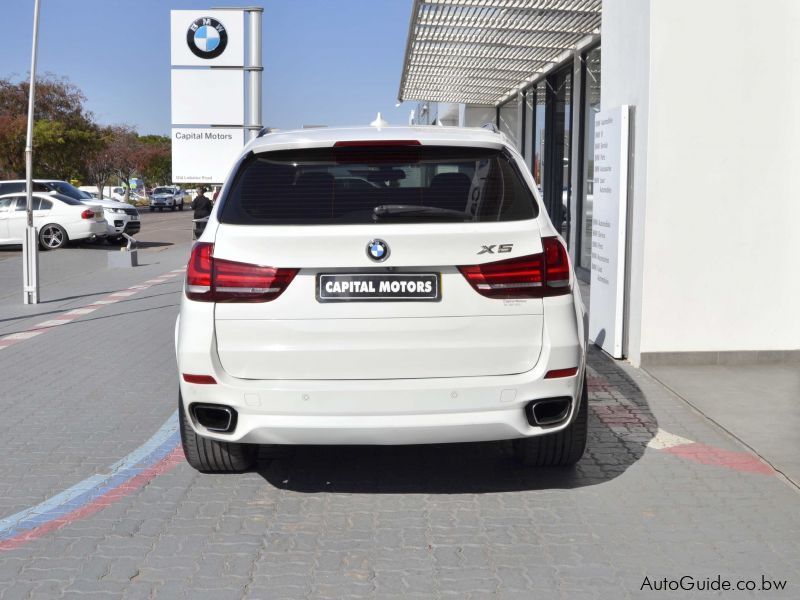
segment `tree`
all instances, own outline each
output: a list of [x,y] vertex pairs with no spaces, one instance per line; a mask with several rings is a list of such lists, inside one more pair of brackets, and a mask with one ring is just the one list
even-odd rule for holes
[[125,201],[128,202],[130,198],[130,181],[140,169],[142,165],[143,144],[139,141],[139,137],[133,129],[127,126],[113,126],[111,130],[111,138],[106,149],[110,154],[114,172],[122,182],[125,187]]
[[7,179],[19,178],[25,172],[25,160],[24,156],[26,125],[25,115],[4,114],[0,112],[0,178]]
[[[130,126],[101,127],[94,122],[92,113],[84,109],[85,98],[80,90],[67,80],[48,74],[37,78],[35,117],[33,135],[35,176],[68,180],[73,178],[84,179],[97,186],[102,196],[102,189],[113,175],[117,175],[126,187],[126,201],[130,198],[130,181],[136,174],[147,181],[165,183],[171,181],[171,143],[168,137],[155,135],[139,136]],[[25,170],[24,153],[29,82],[0,79],[0,178],[22,178]]]
[[101,199],[103,198],[104,188],[115,172],[114,156],[109,147],[114,134],[113,128],[106,128],[100,131],[99,140],[99,145],[87,160],[85,168],[88,182],[96,186]]
[[56,179],[67,180],[73,178],[82,178],[86,167],[86,157],[91,155],[100,145],[96,126],[81,128],[72,127],[61,121],[39,120],[34,123],[35,168],[37,175]]
[[[66,179],[82,175],[85,165],[85,158],[95,150],[98,144],[97,129],[92,116],[84,107],[85,98],[78,88],[66,80],[47,74],[37,79],[34,133],[35,176]],[[15,83],[9,79],[0,79],[0,173],[5,177],[21,177],[24,173],[24,150],[29,82],[25,81]]]
[[139,141],[142,142],[143,149],[142,162],[142,167],[139,174],[146,183],[157,184],[165,184],[170,182],[172,177],[171,150],[171,143],[170,138],[166,136],[151,135],[139,136]]

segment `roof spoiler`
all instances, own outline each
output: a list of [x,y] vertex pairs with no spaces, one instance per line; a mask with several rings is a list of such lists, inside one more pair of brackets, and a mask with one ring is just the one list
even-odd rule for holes
[[272,127],[263,127],[263,128],[259,130],[258,135],[255,137],[260,138],[269,134],[278,132],[279,130],[278,128]]

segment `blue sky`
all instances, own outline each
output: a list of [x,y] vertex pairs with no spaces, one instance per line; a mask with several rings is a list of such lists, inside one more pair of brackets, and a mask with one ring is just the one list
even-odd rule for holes
[[[82,89],[97,120],[105,124],[127,123],[142,132],[168,134],[170,126],[170,70],[169,9],[201,9],[216,6],[260,5],[264,7],[263,50],[264,69],[263,124],[283,128],[293,128],[308,124],[345,125],[368,124],[379,110],[391,124],[405,124],[411,105],[395,106],[412,0],[294,0],[250,2],[165,0],[41,0],[40,38],[38,70],[66,77]],[[3,3],[4,50],[0,54],[0,77],[24,78],[29,70],[33,0],[11,0]]]

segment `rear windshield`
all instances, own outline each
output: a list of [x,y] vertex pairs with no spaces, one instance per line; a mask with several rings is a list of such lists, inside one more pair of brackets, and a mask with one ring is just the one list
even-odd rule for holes
[[347,147],[268,152],[249,157],[242,163],[221,209],[220,219],[222,223],[264,225],[360,224],[382,222],[489,222],[531,219],[537,216],[537,204],[511,157],[503,151],[490,149],[429,146],[397,146],[393,147]]
[[86,199],[85,193],[66,182],[62,181],[56,181],[48,183],[58,194],[72,198],[76,200]]

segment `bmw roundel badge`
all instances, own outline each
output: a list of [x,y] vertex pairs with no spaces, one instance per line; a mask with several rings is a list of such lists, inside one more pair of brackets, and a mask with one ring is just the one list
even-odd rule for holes
[[385,241],[378,239],[374,239],[369,242],[366,249],[368,257],[377,262],[381,262],[387,259],[390,253],[389,246]]
[[224,25],[216,19],[209,17],[202,17],[195,20],[190,26],[187,32],[187,44],[192,53],[201,58],[206,59],[212,59],[221,55],[224,51],[228,42],[228,37],[226,29]]

